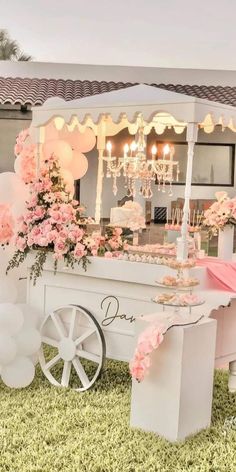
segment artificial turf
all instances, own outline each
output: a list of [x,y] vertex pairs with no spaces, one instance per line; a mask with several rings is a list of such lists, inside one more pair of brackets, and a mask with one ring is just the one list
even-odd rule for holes
[[171,444],[153,434],[131,429],[129,425],[130,397],[131,384],[127,364],[108,360],[102,377],[90,391],[78,393],[73,390],[53,387],[45,378],[39,368],[33,384],[29,388],[20,390],[12,390],[0,384],[1,413],[0,432],[0,472],[68,472],[191,472],[236,472],[236,430],[224,426],[225,420],[236,414],[236,394],[229,394],[227,390],[227,373],[223,371],[216,371],[215,378],[212,423],[211,428],[200,433],[181,443]]

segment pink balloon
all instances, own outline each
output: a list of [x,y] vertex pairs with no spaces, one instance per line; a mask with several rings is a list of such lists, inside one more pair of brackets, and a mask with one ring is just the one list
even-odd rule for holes
[[69,169],[62,169],[61,172],[61,177],[63,178],[64,182],[66,185],[66,187],[72,187],[70,186],[74,185],[74,179],[72,173]]
[[73,149],[82,152],[88,152],[93,149],[96,143],[96,137],[92,129],[87,127],[84,133],[80,133],[78,129],[78,127],[77,127],[69,134],[67,139]]
[[88,169],[88,161],[86,157],[80,152],[76,150],[73,151],[73,156],[72,161],[68,170],[71,172],[75,180],[80,179],[85,175]]
[[45,142],[54,140],[58,140],[59,138],[58,130],[57,130],[53,121],[50,121],[45,127]]
[[66,141],[60,140],[52,140],[45,143],[44,143],[43,148],[44,160],[48,159],[53,153],[59,160],[59,164],[60,162],[61,167],[66,168],[69,166],[72,159],[72,151],[71,147]]
[[68,130],[68,128],[66,124],[65,123],[62,129],[58,131],[59,137],[59,139],[63,140],[69,143],[69,145],[70,143],[71,145],[70,140],[69,138],[72,133]]

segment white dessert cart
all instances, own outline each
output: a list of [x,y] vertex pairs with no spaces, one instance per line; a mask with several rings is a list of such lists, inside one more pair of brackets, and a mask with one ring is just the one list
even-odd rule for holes
[[[134,326],[136,317],[154,313],[162,315],[162,306],[153,303],[152,299],[157,293],[161,293],[163,289],[156,286],[155,279],[159,280],[165,275],[172,273],[168,267],[152,264],[137,262],[129,262],[122,260],[107,260],[95,256],[86,273],[82,268],[73,269],[66,269],[60,264],[56,276],[54,272],[53,261],[48,258],[42,277],[38,279],[35,287],[28,277],[27,301],[30,305],[40,312],[43,320],[42,327],[42,336],[43,346],[40,353],[40,362],[43,372],[51,383],[58,386],[71,386],[80,391],[86,390],[92,386],[101,372],[105,357],[128,362],[132,357],[134,350]],[[220,323],[216,356],[216,365],[235,360],[236,356],[236,344],[234,335],[230,337],[231,330],[235,328],[234,306],[213,311],[220,305],[227,306],[233,294],[222,292],[212,289],[206,273],[206,269],[201,267],[191,269],[191,276],[199,278],[200,282],[199,290],[200,296],[206,300],[205,305],[193,308],[194,314],[202,314],[206,316],[213,315]],[[50,356],[48,357],[48,347],[50,347]]]
[[[41,365],[47,378],[56,385],[69,385],[72,366],[80,379],[79,390],[85,390],[93,384],[101,371],[105,354],[105,343],[107,357],[129,361],[133,352],[133,329],[135,316],[151,313],[158,310],[151,300],[158,290],[154,282],[167,274],[167,268],[158,265],[105,260],[93,258],[86,274],[82,269],[65,270],[62,266],[55,277],[52,264],[49,260],[41,278],[35,287],[28,280],[28,303],[38,309],[45,318],[42,329],[44,343],[58,352],[49,360],[42,351],[40,358]],[[178,242],[178,259],[187,259],[187,228],[194,147],[200,126],[208,133],[214,130],[215,125],[228,126],[232,131],[236,131],[236,112],[234,107],[195,98],[145,85],[139,85],[121,90],[67,102],[57,97],[47,100],[43,106],[33,108],[31,133],[38,145],[37,163],[40,170],[41,149],[45,136],[45,126],[50,122],[54,122],[57,129],[67,126],[70,131],[76,126],[83,132],[88,127],[92,128],[97,138],[98,160],[97,191],[95,210],[96,223],[100,222],[104,168],[104,153],[107,136],[113,136],[126,127],[132,135],[136,133],[141,121],[146,136],[154,128],[158,135],[163,133],[166,128],[173,127],[176,133],[182,133],[186,128],[186,140],[188,147],[188,159],[186,179],[184,212],[181,237]],[[204,314],[209,315],[213,308],[228,304],[231,295],[208,290],[205,269],[197,269],[201,276],[202,286],[207,292],[204,296],[206,303],[204,307]],[[236,347],[233,339],[227,339],[227,342],[221,342],[219,349],[219,357],[232,361],[236,358]],[[96,364],[91,378],[86,372],[82,359]],[[63,359],[60,381],[51,373]]]

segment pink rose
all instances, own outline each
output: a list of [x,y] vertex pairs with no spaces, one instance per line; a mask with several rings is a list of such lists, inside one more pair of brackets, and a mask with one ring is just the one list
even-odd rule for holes
[[107,259],[111,259],[113,257],[112,252],[108,251],[104,253],[106,254],[103,256]]
[[76,258],[80,258],[84,256],[85,254],[86,256],[85,246],[79,242],[79,243],[76,244],[74,251],[74,255]]
[[26,247],[27,244],[25,238],[21,237],[17,237],[15,244],[18,250],[22,252],[23,252]]

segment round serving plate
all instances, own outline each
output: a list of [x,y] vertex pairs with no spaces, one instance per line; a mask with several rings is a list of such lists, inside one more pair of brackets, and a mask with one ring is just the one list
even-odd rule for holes
[[156,285],[161,288],[168,289],[168,290],[171,289],[175,291],[191,291],[200,284],[199,283],[199,282],[194,285],[189,286],[185,286],[173,285],[169,286],[161,283],[157,281],[155,281]]
[[163,306],[165,307],[166,306],[176,308],[190,308],[200,306],[204,304],[205,302],[205,300],[198,301],[200,302],[198,303],[186,305],[178,304],[167,303],[159,302],[154,299],[152,299],[153,302]]

